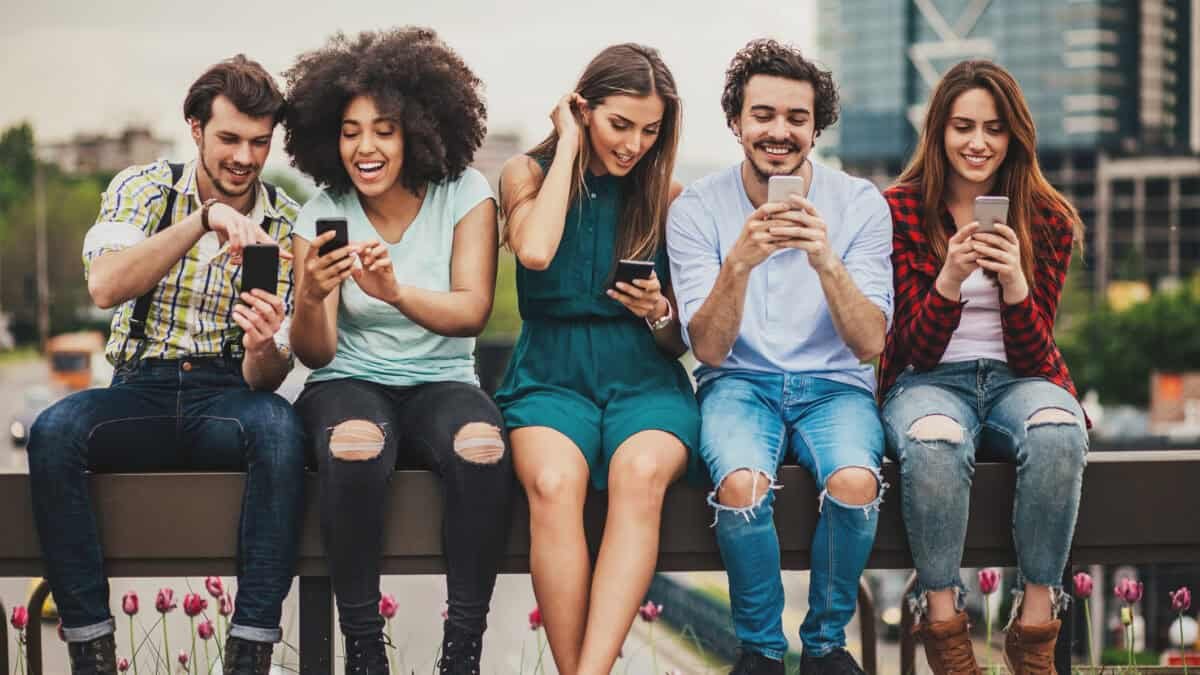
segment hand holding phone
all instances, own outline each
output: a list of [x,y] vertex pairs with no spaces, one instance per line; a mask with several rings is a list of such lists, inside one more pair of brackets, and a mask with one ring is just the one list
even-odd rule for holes
[[324,233],[331,230],[335,232],[333,239],[321,246],[319,250],[319,255],[324,256],[332,252],[349,244],[348,235],[348,226],[347,219],[340,217],[335,217],[331,218],[318,218],[315,223],[316,227],[316,234],[318,237]]
[[1009,204],[1009,198],[1005,196],[980,196],[975,199],[974,206],[974,219],[979,225],[977,232],[994,232],[996,223],[1007,225]]
[[805,181],[802,176],[790,175],[776,175],[768,177],[768,190],[767,203],[781,203],[788,202],[791,194],[805,195]]
[[243,249],[243,255],[241,285],[241,292],[245,293],[255,289],[260,289],[272,295],[276,295],[279,271],[279,247],[275,244],[265,244],[258,243],[246,245]]
[[653,272],[655,267],[652,261],[633,260],[622,259],[619,260],[612,280],[609,286],[609,290],[619,290],[616,286],[616,282],[623,282],[627,284],[633,285],[634,279],[649,279]]

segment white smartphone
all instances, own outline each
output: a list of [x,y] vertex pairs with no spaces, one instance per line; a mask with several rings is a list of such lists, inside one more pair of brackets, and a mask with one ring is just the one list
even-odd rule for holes
[[805,182],[803,176],[789,175],[774,175],[769,177],[768,182],[768,193],[767,202],[771,203],[786,202],[791,194],[797,194],[803,196],[805,193]]
[[979,224],[978,232],[993,232],[995,223],[1006,224],[1008,219],[1009,198],[1005,196],[980,196],[975,199],[974,206],[974,218]]

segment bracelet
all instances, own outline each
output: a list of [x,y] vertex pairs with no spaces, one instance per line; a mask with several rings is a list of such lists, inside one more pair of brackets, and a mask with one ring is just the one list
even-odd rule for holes
[[665,298],[664,299],[668,307],[668,312],[663,316],[652,322],[646,316],[645,320],[649,328],[653,331],[658,331],[668,326],[674,318],[673,308],[669,300]]
[[204,202],[201,208],[201,221],[202,227],[205,232],[211,232],[212,230],[209,222],[208,215],[210,207],[220,201],[216,198],[211,198]]

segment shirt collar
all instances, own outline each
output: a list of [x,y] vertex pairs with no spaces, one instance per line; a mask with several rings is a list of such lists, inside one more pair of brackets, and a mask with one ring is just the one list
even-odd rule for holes
[[[194,159],[186,163],[181,179],[174,187],[175,191],[188,196],[195,209],[202,205],[199,194],[197,180],[198,162]],[[278,209],[272,204],[264,184],[260,177],[257,183],[257,194],[252,211],[247,215],[252,221],[261,223],[266,217],[275,220],[279,218]]]

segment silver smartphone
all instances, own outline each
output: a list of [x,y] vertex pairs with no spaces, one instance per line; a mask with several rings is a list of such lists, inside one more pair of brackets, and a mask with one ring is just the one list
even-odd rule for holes
[[773,203],[782,202],[786,202],[791,194],[797,194],[803,196],[805,193],[805,181],[802,176],[790,175],[775,175],[768,178],[768,193],[767,202]]
[[1009,203],[1009,198],[1005,196],[980,196],[975,199],[974,206],[974,220],[979,223],[978,232],[993,232],[995,223],[1007,224]]

